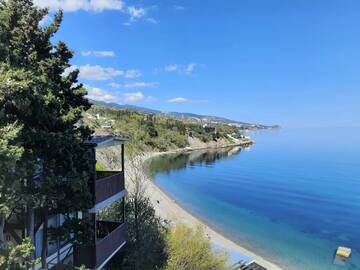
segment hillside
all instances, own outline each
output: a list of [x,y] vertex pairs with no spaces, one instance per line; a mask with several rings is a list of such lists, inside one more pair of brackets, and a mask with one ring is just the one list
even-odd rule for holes
[[90,100],[95,105],[101,106],[113,109],[117,109],[124,110],[134,111],[146,114],[150,114],[157,115],[179,119],[183,119],[192,120],[203,123],[212,124],[228,124],[240,127],[246,129],[265,129],[278,128],[277,125],[270,126],[259,124],[242,122],[221,117],[216,116],[204,115],[200,115],[191,113],[171,112],[163,112],[161,111],[133,105],[126,105],[128,104],[121,105],[117,103],[109,103],[98,101]]
[[165,151],[189,147],[205,147],[238,143],[244,141],[248,141],[248,139],[241,135],[241,131],[245,128],[232,125],[224,124],[214,124],[200,123],[196,120],[187,118],[183,119],[178,119],[164,115],[159,115],[147,113],[126,109],[118,109],[95,105],[84,115],[84,121],[99,134],[104,132],[114,134],[128,138],[131,145],[144,151]]

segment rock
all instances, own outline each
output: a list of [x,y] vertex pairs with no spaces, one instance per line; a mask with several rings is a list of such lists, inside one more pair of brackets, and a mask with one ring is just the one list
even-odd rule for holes
[[352,250],[350,248],[342,247],[338,247],[336,254],[338,256],[343,258],[347,258],[346,259],[350,257],[351,255]]

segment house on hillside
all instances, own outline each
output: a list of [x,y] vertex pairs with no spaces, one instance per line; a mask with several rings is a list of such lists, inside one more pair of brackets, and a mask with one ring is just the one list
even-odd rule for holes
[[[127,192],[125,186],[124,147],[125,139],[109,135],[105,136],[96,136],[85,143],[89,148],[91,158],[93,161],[93,179],[89,179],[89,189],[93,195],[92,208],[84,212],[73,213],[77,218],[90,220],[91,228],[88,244],[79,246],[72,244],[71,235],[65,239],[49,239],[47,259],[48,267],[51,268],[59,263],[69,264],[75,267],[79,267],[83,265],[88,269],[103,269],[110,260],[126,243],[126,234],[125,199]],[[119,159],[120,168],[115,171],[101,171],[96,169],[96,154],[97,150],[107,147],[119,147],[121,153]],[[5,226],[5,236],[7,241],[11,241],[15,243],[21,243],[22,239],[25,234],[26,227],[23,220],[11,218]],[[35,243],[35,253],[36,257],[40,257],[42,248],[43,222],[40,217],[36,214],[34,235]],[[48,223],[48,228],[56,228],[61,226],[64,222],[64,216],[58,214],[50,217]],[[116,209],[116,213],[110,215],[111,209]],[[35,269],[41,269],[41,265],[36,265]]]

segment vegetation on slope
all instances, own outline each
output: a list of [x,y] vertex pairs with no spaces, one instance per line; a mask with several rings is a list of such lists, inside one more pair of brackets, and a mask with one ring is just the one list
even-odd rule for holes
[[195,231],[183,224],[176,224],[167,236],[166,241],[166,247],[168,258],[166,265],[165,270],[194,269],[199,270],[220,270],[231,269],[230,267],[226,267],[227,256],[223,253],[215,253],[211,248],[210,241],[206,237],[202,228],[198,227]]
[[[212,126],[204,125],[200,122],[188,120],[181,120],[163,116],[150,115],[128,110],[120,110],[97,106],[93,106],[90,110],[85,120],[93,129],[98,130],[106,126],[112,133],[129,138],[130,144],[139,146],[137,147],[144,151],[150,150],[165,151],[173,149],[182,148],[190,146],[189,142],[189,138],[194,138],[204,143],[218,142],[221,141],[225,143],[234,143],[227,135],[238,135],[240,131],[239,127],[224,124],[220,124]],[[100,119],[94,119],[96,114],[100,115]]]

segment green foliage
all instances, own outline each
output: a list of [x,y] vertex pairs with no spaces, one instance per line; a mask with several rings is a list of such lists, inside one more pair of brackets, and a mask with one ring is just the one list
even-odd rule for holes
[[225,265],[227,258],[226,254],[221,254],[215,253],[211,248],[209,240],[205,236],[202,228],[198,227],[195,231],[185,225],[181,224],[177,224],[167,236],[167,248],[168,258],[165,270],[228,270],[232,269]]
[[[81,143],[90,136],[91,131],[87,126],[79,125],[83,112],[90,108],[90,104],[85,97],[86,91],[82,84],[77,83],[78,70],[68,71],[73,53],[62,40],[53,45],[52,41],[54,36],[59,29],[62,19],[62,11],[55,13],[53,22],[43,28],[40,23],[48,13],[48,9],[40,9],[35,6],[32,0],[0,0],[0,135],[5,132],[10,136],[0,136],[0,162],[6,161],[5,169],[0,169],[0,194],[11,194],[0,201],[2,211],[0,219],[2,225],[5,218],[4,212],[11,210],[16,215],[22,215],[24,209],[28,209],[30,213],[34,213],[33,209],[38,209],[41,214],[43,222],[47,220],[47,216],[52,214],[73,212],[89,209],[91,202],[91,195],[88,189],[88,180],[91,176],[91,154],[89,149]],[[45,258],[47,245],[43,245],[43,264]],[[45,242],[47,238],[47,230],[43,229]],[[28,228],[27,232],[32,232],[33,228]],[[0,243],[4,234],[0,234]]]
[[97,214],[97,220],[107,221],[114,222],[121,222],[125,220],[124,211],[125,210],[124,205],[124,200],[117,200],[110,205],[106,207],[99,212]]
[[[99,106],[94,106],[88,111],[92,114],[99,114],[115,121],[113,128],[114,133],[126,137],[130,139],[129,144],[134,145],[140,150],[145,151],[164,151],[181,148],[189,146],[188,137],[196,138],[205,143],[222,139],[227,139],[227,134],[239,133],[239,128],[223,124],[219,124],[215,126],[204,126],[199,122],[188,120],[182,120],[171,118],[164,116],[149,115],[138,112],[125,110],[119,110],[111,109]],[[91,125],[94,129],[101,127],[101,120],[89,121]]]
[[0,128],[0,193],[1,194],[0,199],[0,215],[4,218],[8,216],[13,208],[15,207],[18,200],[16,197],[18,191],[20,187],[18,182],[13,180],[17,175],[16,168],[16,164],[20,159],[23,153],[23,147],[20,146],[13,142],[19,132],[21,128],[16,122]]
[[0,270],[25,270],[32,269],[32,265],[37,262],[32,259],[32,255],[35,249],[31,242],[29,238],[25,238],[21,244],[16,245],[9,243],[1,248],[0,253]]
[[104,165],[97,161],[96,164],[96,171],[111,171],[109,169],[104,166]]
[[165,247],[165,237],[166,229],[162,224],[160,218],[155,215],[155,211],[151,203],[148,198],[141,196],[134,196],[130,195],[127,201],[126,208],[126,218],[128,229],[128,242],[117,257],[112,262],[113,269],[136,270],[149,270],[160,269],[164,264],[166,260]]

